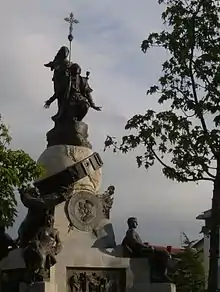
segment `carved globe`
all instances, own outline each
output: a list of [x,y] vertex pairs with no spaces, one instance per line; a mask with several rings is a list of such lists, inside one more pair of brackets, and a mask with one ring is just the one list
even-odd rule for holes
[[[81,161],[94,153],[92,150],[86,147],[69,145],[56,145],[47,148],[40,156],[37,162],[44,168],[44,174],[38,179],[40,180],[56,174],[64,170],[68,167],[73,165],[76,163]],[[76,182],[74,186],[75,191],[79,190],[87,190],[96,193],[99,191],[101,183],[101,169],[96,170],[91,170],[91,173],[87,176]]]

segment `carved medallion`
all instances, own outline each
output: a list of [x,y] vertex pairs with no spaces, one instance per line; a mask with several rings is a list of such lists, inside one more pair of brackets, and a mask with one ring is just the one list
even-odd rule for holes
[[65,210],[66,212],[67,217],[70,223],[70,227],[74,227],[81,231],[89,232],[97,228],[103,215],[102,208],[102,203],[99,197],[97,196],[92,192],[83,190],[84,191],[78,191],[73,194],[68,201],[67,201]]

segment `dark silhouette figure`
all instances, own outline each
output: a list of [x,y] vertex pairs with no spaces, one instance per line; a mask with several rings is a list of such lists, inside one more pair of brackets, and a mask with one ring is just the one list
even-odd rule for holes
[[14,240],[5,232],[5,228],[4,226],[0,226],[0,261],[4,258],[8,256],[9,252],[14,249],[18,247],[17,246]]
[[168,258],[169,260],[170,255],[167,251],[163,251],[155,250],[151,245],[144,244],[136,230],[138,225],[136,217],[131,217],[127,220],[128,228],[125,238],[123,240],[122,244],[124,251],[124,255],[132,258],[137,257],[148,258],[150,266],[151,272],[151,282],[171,282],[167,275]]
[[73,63],[68,60],[69,51],[67,47],[61,47],[54,59],[54,60],[43,66],[50,67],[54,74],[53,78],[54,86],[54,95],[49,99],[45,103],[44,107],[47,108],[49,107],[51,103],[57,99],[58,103],[58,111],[56,115],[51,118],[56,123],[65,123],[67,124],[73,120],[78,121],[82,121],[88,111],[89,107],[90,107],[100,112],[101,107],[95,105],[91,94],[92,90],[88,83],[90,73],[86,71],[86,77],[81,77],[81,67],[77,63]]

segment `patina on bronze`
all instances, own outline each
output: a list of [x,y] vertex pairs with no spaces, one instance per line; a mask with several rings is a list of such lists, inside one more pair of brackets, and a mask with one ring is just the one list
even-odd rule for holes
[[54,72],[53,80],[54,84],[54,95],[50,99],[46,101],[45,106],[47,109],[53,101],[57,99],[58,101],[58,113],[51,119],[57,123],[63,123],[67,124],[73,120],[80,121],[84,118],[88,111],[89,107],[90,107],[100,112],[101,108],[102,107],[96,106],[91,95],[92,90],[88,83],[90,73],[87,70],[85,78],[81,76],[81,67],[76,63],[72,63],[66,59],[69,53],[68,48],[62,46],[52,62],[49,62],[46,66],[51,68]]
[[55,256],[60,252],[62,247],[60,239],[58,230],[53,227],[54,221],[53,216],[47,215],[45,219],[45,223],[43,227],[40,228],[36,235],[34,239],[27,244],[23,251],[23,255],[26,266],[29,274],[31,278],[34,278],[35,274],[42,277],[42,280],[44,280],[45,276],[53,265],[57,262]]
[[19,247],[23,248],[27,246],[28,243],[34,239],[40,228],[44,226],[46,218],[49,214],[53,214],[54,207],[58,204],[62,202],[66,199],[66,190],[62,188],[58,189],[56,193],[52,193],[44,196],[41,196],[40,192],[35,188],[29,188],[25,189],[19,189],[21,200],[25,207],[28,208],[28,212],[24,220],[21,224],[18,231],[18,240],[17,240]]

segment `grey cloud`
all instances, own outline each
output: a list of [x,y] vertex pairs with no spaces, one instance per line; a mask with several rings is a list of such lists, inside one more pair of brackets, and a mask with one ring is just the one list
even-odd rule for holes
[[[72,4],[72,1],[43,1],[23,0],[16,4],[13,0],[2,3],[5,9],[1,9],[0,20],[1,45],[0,50],[0,85],[1,109],[6,123],[10,125],[13,141],[12,147],[21,147],[36,159],[45,148],[45,134],[53,125],[49,118],[56,110],[56,105],[47,111],[43,109],[43,103],[52,93],[51,72],[43,67],[43,63],[50,60],[55,54],[57,49],[66,42],[67,27],[62,20],[68,12],[75,9],[76,15],[81,22],[76,29],[76,37],[73,48],[73,59],[80,63],[84,70],[91,69],[91,84],[94,89],[94,97],[97,103],[103,106],[103,113],[97,113],[91,110],[86,120],[90,128],[90,138],[94,146],[94,150],[99,151],[104,159],[103,178],[103,190],[110,184],[115,184],[117,188],[112,216],[119,242],[126,228],[125,222],[128,216],[135,214],[140,220],[140,233],[146,240],[156,243],[179,244],[179,232],[184,230],[194,237],[198,236],[200,223],[195,220],[196,215],[209,207],[211,186],[204,184],[200,186],[177,184],[165,179],[161,173],[160,167],[156,166],[148,171],[137,169],[135,162],[135,152],[127,155],[114,155],[110,151],[102,153],[104,140],[107,134],[119,137],[123,134],[123,128],[126,121],[133,113],[142,112],[147,108],[155,106],[155,99],[146,98],[145,93],[148,87],[160,73],[159,65],[164,56],[157,51],[153,51],[147,56],[142,55],[139,46],[140,41],[149,31],[160,29],[159,12],[154,0],[146,1],[141,0],[138,5],[133,2],[124,0],[119,2],[114,1],[100,0],[91,1],[85,0]],[[24,215],[25,209],[20,206],[20,213],[16,227]],[[105,35],[105,16],[108,29]],[[119,15],[126,8],[126,14]],[[101,19],[96,16],[104,14]],[[113,34],[117,31],[116,39]]]

